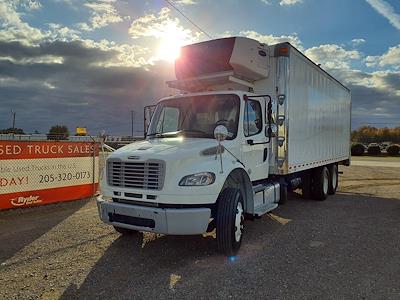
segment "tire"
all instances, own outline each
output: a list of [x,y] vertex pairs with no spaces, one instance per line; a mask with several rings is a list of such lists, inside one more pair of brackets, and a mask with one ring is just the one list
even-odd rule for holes
[[329,172],[326,166],[324,166],[314,170],[313,174],[312,187],[312,195],[315,200],[321,201],[326,200],[327,196],[328,196],[329,182]]
[[124,228],[116,226],[113,226],[115,230],[119,233],[123,235],[131,235],[137,232],[137,231]]
[[278,203],[280,205],[282,205],[286,203],[288,198],[288,191],[287,184],[285,182],[280,184],[280,199]]
[[301,179],[302,180],[301,183],[302,197],[305,199],[310,199],[311,197],[311,176],[310,172],[306,171],[303,175]]
[[328,190],[328,194],[332,195],[335,194],[338,186],[338,168],[337,164],[331,164],[333,165],[329,166],[329,171],[330,177]]
[[226,188],[220,195],[218,199],[218,208],[216,222],[216,235],[218,251],[228,256],[232,256],[236,255],[241,245],[243,235],[244,221],[243,198],[239,189],[231,188]]

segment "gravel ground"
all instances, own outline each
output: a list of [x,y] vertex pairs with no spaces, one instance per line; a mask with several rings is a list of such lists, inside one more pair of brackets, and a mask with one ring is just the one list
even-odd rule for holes
[[297,193],[291,194],[290,201],[259,220],[246,222],[245,237],[239,255],[231,260],[216,253],[216,242],[212,235],[181,237],[156,235],[147,233],[130,236],[121,236],[99,221],[95,201],[90,199],[21,210],[0,212],[0,299],[89,299],[94,298],[115,299],[190,298],[202,299],[217,298],[307,299],[400,299],[400,169],[363,166],[353,166],[340,169],[345,172],[340,178],[340,191],[323,202],[301,199]]

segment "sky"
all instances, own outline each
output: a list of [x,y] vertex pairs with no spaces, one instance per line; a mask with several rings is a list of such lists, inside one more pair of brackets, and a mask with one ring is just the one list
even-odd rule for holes
[[66,124],[73,133],[76,126],[86,126],[90,134],[97,135],[104,129],[107,134],[122,135],[131,135],[131,115],[133,110],[135,134],[141,134],[143,127],[143,107],[157,102],[159,98],[177,93],[165,86],[165,81],[174,79],[174,59],[179,52],[179,47],[190,43],[230,36],[243,36],[253,38],[270,45],[288,40],[315,62],[352,90],[352,129],[365,125],[394,127],[400,125],[400,0],[170,0],[176,8],[194,23],[197,27],[187,20],[165,0],[1,0],[0,5],[0,129],[12,127],[12,110],[16,111],[16,127],[21,128],[27,133],[37,131],[46,133],[53,124]]

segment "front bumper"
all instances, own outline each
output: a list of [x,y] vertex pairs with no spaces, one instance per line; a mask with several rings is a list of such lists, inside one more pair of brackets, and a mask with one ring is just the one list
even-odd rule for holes
[[104,201],[100,195],[97,199],[97,205],[100,218],[105,223],[116,226],[133,230],[144,231],[173,235],[192,235],[205,233],[207,229],[211,214],[211,209],[207,208],[190,208],[180,209],[148,207]]

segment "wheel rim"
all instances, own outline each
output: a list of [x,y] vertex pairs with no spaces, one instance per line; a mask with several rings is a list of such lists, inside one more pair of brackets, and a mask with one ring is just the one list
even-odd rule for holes
[[337,185],[338,176],[336,168],[333,168],[332,181],[332,187],[335,189]]
[[242,236],[243,228],[244,228],[243,223],[244,219],[243,212],[243,207],[241,202],[238,202],[236,210],[235,223],[235,238],[236,242],[239,242]]
[[324,172],[323,181],[323,191],[325,195],[328,193],[329,180],[327,172]]

